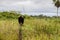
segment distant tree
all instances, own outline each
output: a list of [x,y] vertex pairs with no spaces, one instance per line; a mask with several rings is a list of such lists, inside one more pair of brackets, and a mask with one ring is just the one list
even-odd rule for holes
[[60,6],[60,1],[58,0],[53,0],[54,4],[57,8],[57,19],[58,17],[58,9]]
[[56,16],[53,16],[53,18],[56,18]]
[[17,19],[21,14],[14,12],[9,12],[11,11],[7,12],[9,11],[3,11],[5,12],[0,12],[0,18],[5,19]]
[[30,19],[29,18],[31,17],[29,15],[25,14],[24,13],[24,18]]
[[43,14],[39,15],[38,16],[38,17],[43,18]]

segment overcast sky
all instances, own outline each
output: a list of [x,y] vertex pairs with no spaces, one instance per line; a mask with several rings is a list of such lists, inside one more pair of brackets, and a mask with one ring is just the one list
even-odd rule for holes
[[[23,12],[30,14],[31,12],[31,14],[36,13],[34,14],[40,13],[44,13],[42,14],[46,13],[56,13],[56,7],[54,5],[52,0],[0,0],[0,11],[8,11],[8,10],[12,11],[10,10]],[[59,9],[59,14],[60,12],[60,7]],[[51,15],[49,14],[47,14],[49,15]],[[53,14],[51,14],[52,16]],[[55,14],[53,15],[57,15]]]

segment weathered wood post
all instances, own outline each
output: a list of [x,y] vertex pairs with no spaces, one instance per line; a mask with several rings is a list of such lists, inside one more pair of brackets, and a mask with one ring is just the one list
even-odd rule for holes
[[22,26],[20,26],[19,29],[19,40],[22,40]]

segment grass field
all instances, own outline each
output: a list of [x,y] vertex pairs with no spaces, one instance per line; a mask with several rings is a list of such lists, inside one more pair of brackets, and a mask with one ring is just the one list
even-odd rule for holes
[[[48,20],[44,19],[25,19],[24,25],[22,27],[22,39],[25,40],[60,40],[60,20],[56,21],[56,19],[46,19]],[[0,20],[0,40],[18,40],[19,30],[20,26],[19,25],[17,19],[13,20]]]

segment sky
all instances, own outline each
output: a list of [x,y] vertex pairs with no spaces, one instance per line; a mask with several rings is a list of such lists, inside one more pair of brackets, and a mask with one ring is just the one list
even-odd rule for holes
[[[23,14],[33,15],[37,15],[42,14],[50,16],[56,15],[56,11],[57,13],[56,9],[57,9],[54,5],[53,1],[51,0],[0,0],[0,11],[19,11]],[[59,14],[60,12],[60,7],[59,9]],[[60,14],[59,15],[60,17]]]

